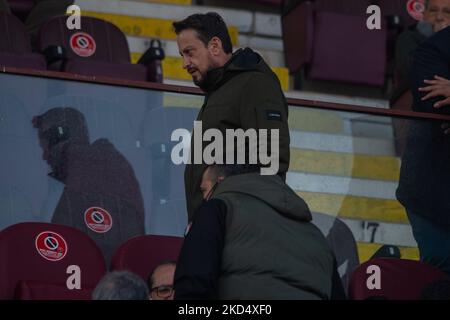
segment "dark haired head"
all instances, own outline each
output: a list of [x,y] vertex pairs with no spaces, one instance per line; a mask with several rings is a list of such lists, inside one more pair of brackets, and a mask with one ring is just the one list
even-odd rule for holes
[[220,15],[214,12],[209,12],[205,14],[194,14],[189,16],[183,20],[172,23],[176,34],[179,35],[182,31],[186,30],[191,29],[195,30],[199,39],[207,46],[210,41],[213,37],[217,37],[221,40],[223,49],[226,54],[232,53],[232,44],[230,36],[227,27],[225,23]]

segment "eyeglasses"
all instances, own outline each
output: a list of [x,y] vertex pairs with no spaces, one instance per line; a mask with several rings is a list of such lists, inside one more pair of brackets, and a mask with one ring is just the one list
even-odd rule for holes
[[173,286],[167,285],[161,285],[163,286],[156,287],[151,289],[151,293],[156,292],[156,295],[161,298],[167,298],[171,296],[173,292]]

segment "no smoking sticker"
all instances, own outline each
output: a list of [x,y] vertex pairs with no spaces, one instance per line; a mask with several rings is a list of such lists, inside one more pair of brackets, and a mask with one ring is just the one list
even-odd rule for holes
[[88,57],[94,54],[96,50],[96,45],[95,40],[88,34],[83,32],[80,32],[73,34],[70,39],[70,45],[72,50],[78,55],[82,57]]
[[100,233],[106,233],[111,229],[113,222],[111,215],[104,209],[99,207],[91,207],[85,211],[84,215],[84,219],[86,224],[88,228],[95,232]]
[[65,240],[62,236],[55,232],[49,231],[44,231],[37,236],[35,240],[35,245],[38,252],[42,257],[50,261],[58,261],[62,259],[66,256],[68,248]]
[[408,0],[407,5],[407,10],[410,16],[414,18],[416,20],[421,21],[423,18],[423,13],[425,10],[425,0]]

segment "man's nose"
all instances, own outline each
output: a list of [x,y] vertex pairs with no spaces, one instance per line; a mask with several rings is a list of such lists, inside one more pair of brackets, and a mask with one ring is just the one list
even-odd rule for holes
[[187,69],[190,65],[190,59],[186,57],[183,57],[183,69]]

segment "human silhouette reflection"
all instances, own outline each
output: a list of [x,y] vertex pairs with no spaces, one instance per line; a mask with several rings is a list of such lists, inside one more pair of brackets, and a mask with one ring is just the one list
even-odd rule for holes
[[95,241],[101,250],[108,265],[115,249],[123,242],[131,237],[144,234],[144,207],[140,188],[133,169],[127,160],[114,146],[111,142],[104,138],[100,138],[92,143],[89,142],[89,134],[84,115],[77,110],[69,107],[57,107],[33,118],[33,126],[38,129],[39,142],[43,152],[42,157],[48,164],[51,169],[49,176],[63,183],[64,189],[52,217],[52,223],[68,225],[84,231]]

